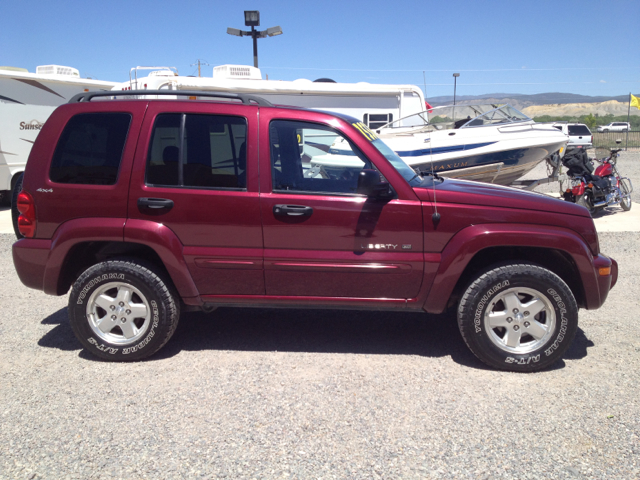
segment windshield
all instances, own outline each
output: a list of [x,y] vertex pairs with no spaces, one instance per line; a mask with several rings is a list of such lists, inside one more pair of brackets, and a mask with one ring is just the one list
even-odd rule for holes
[[372,132],[366,125],[361,122],[352,122],[352,126],[356,128],[394,167],[412,187],[423,186],[423,177],[415,171],[408,165],[389,147]]
[[399,119],[375,131],[382,135],[400,133],[404,130],[414,132],[416,130],[427,131],[455,129],[488,126],[520,122],[531,121],[527,116],[507,104],[489,104],[485,105],[462,105],[435,107],[419,113]]
[[371,142],[376,149],[385,157],[412,187],[422,186],[423,178],[418,174],[409,166],[389,147],[380,139],[376,139]]

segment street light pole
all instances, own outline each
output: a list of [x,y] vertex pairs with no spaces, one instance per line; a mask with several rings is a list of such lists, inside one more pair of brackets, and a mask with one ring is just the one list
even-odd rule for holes
[[457,79],[460,75],[460,73],[455,73],[453,74],[454,80],[454,99],[453,104],[455,107],[456,103],[456,93]]
[[238,29],[230,28],[226,29],[228,34],[242,37],[243,36],[250,36],[253,40],[253,47],[254,67],[258,68],[258,57],[257,42],[258,38],[263,38],[280,35],[283,33],[281,28],[278,26],[269,28],[263,31],[256,30],[255,27],[260,25],[260,18],[259,11],[245,11],[245,26],[251,26],[251,31],[243,31]]
[[258,68],[258,57],[257,46],[258,32],[256,31],[254,26],[252,26],[251,29],[251,34],[253,41],[253,51],[254,63],[254,67]]

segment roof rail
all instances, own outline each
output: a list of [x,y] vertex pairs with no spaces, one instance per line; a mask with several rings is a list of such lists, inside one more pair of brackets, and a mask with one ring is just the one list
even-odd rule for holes
[[207,91],[166,90],[127,90],[125,91],[99,91],[79,93],[71,98],[68,103],[73,103],[88,102],[97,97],[139,96],[144,97],[150,95],[180,96],[234,99],[240,100],[245,105],[256,104],[260,106],[270,107],[273,106],[270,102],[260,97],[253,95],[238,93]]

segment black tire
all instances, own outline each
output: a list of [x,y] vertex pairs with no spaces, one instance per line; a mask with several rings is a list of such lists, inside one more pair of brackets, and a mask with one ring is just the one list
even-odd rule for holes
[[17,198],[19,194],[22,190],[23,180],[23,173],[21,173],[17,179],[15,183],[12,191],[11,202],[11,212],[13,228],[17,239],[23,238],[23,236],[20,232],[18,228],[18,218],[20,214],[17,208]]
[[[503,370],[523,372],[533,372],[549,367],[560,359],[572,342],[578,326],[578,307],[572,292],[562,279],[548,269],[528,264],[510,264],[486,271],[471,282],[460,301],[458,308],[458,322],[461,333],[467,345],[478,358],[489,366]],[[527,309],[536,312],[531,314]]]
[[632,206],[632,201],[630,193],[631,189],[628,182],[629,182],[627,178],[620,178],[620,190],[622,197],[620,203],[621,208],[625,211],[629,211]]
[[578,196],[576,198],[576,204],[583,206],[588,210],[591,215],[595,214],[596,209],[593,205],[593,202],[590,195],[586,193],[582,194],[584,195]]
[[71,326],[76,336],[86,350],[98,357],[111,361],[135,361],[152,355],[165,345],[177,328],[180,314],[178,301],[169,282],[153,271],[155,267],[147,266],[131,260],[109,260],[95,265],[87,269],[74,283],[69,299],[68,312]]

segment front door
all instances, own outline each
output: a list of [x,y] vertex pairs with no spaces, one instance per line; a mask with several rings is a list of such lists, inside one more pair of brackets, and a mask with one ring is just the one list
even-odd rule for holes
[[358,174],[364,168],[376,168],[354,143],[335,128],[326,125],[273,118],[269,123],[263,115],[261,126],[261,168],[262,190],[260,200],[263,223],[265,256],[264,260],[266,295],[281,296],[331,297],[408,299],[415,297],[420,289],[423,272],[423,228],[420,202],[414,199],[396,198],[384,201],[365,197],[356,192]]

